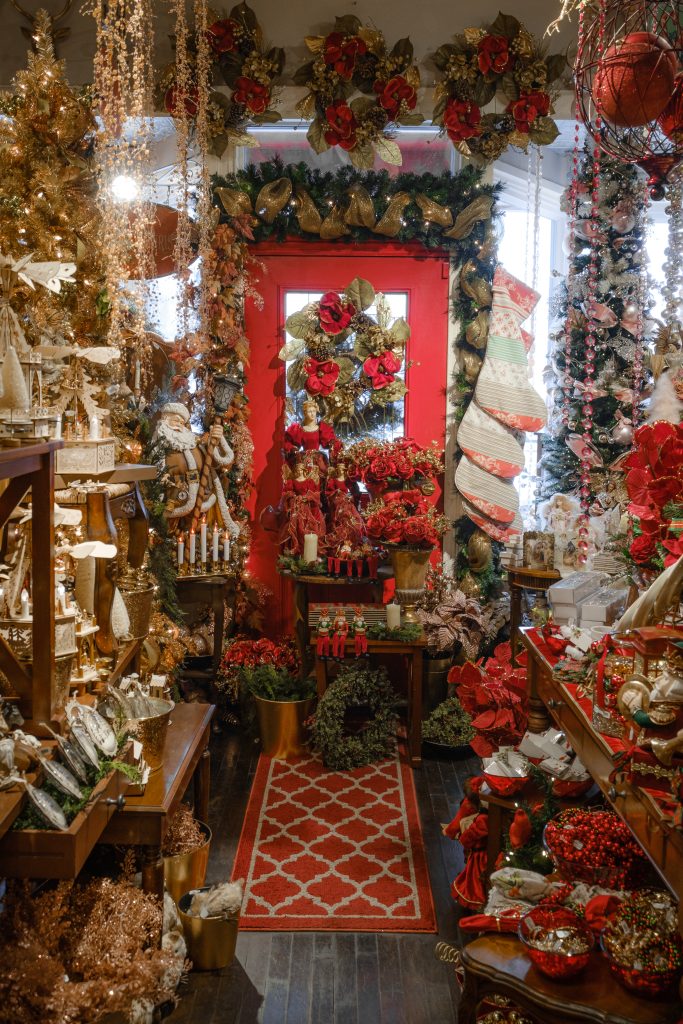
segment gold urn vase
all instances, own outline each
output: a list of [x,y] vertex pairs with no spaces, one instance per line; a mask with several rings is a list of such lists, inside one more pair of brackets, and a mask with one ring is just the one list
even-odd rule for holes
[[285,760],[290,757],[300,756],[306,752],[308,740],[308,734],[305,723],[314,711],[316,701],[316,697],[295,701],[273,701],[255,695],[254,699],[256,707],[262,751],[266,755],[276,759]]
[[164,867],[164,885],[177,905],[182,896],[191,891],[204,886],[207,869],[212,835],[209,827],[201,822],[197,822],[204,837],[203,844],[186,853],[163,857]]
[[395,581],[395,588],[396,596],[401,605],[404,622],[414,623],[418,621],[415,609],[416,603],[424,592],[426,575],[431,555],[433,549],[414,549],[399,547],[394,547],[389,549]]

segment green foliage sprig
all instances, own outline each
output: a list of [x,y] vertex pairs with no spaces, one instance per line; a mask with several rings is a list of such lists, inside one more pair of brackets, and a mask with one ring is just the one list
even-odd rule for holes
[[286,702],[290,702],[309,699],[315,696],[315,684],[313,680],[308,678],[302,680],[298,675],[292,675],[287,669],[277,667],[271,664],[263,664],[252,667],[244,667],[240,669],[240,676],[247,689],[252,695],[266,700]]

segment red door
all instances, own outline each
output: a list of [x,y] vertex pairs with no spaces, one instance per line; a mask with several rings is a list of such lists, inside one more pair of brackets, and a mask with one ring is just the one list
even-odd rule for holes
[[407,302],[406,317],[411,330],[407,351],[407,388],[404,416],[405,434],[426,445],[432,441],[445,444],[446,388],[449,306],[448,283],[448,260],[443,254],[429,255],[420,247],[372,243],[357,246],[293,241],[279,244],[269,242],[256,245],[253,253],[266,267],[257,289],[265,301],[261,311],[249,300],[246,307],[246,331],[251,343],[251,360],[246,391],[251,407],[250,425],[255,442],[254,467],[255,487],[250,509],[254,525],[249,570],[272,590],[275,599],[266,614],[267,632],[272,636],[292,629],[290,583],[277,575],[276,564],[279,552],[276,537],[259,526],[259,513],[268,505],[277,506],[281,495],[282,443],[285,426],[285,369],[277,354],[284,343],[285,306],[287,293],[340,290],[358,276],[369,280],[377,292],[405,294]]

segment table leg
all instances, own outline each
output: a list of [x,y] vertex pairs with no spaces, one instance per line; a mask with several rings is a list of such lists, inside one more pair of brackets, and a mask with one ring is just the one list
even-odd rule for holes
[[208,748],[203,751],[194,774],[194,799],[195,817],[204,824],[208,824],[209,808],[210,778],[210,754]]
[[518,644],[518,631],[521,624],[521,606],[522,590],[517,586],[511,583],[510,590],[510,630],[511,652],[511,659],[514,665]]
[[542,733],[551,726],[552,722],[545,703],[538,693],[538,675],[542,670],[532,652],[528,651],[527,683],[528,703],[528,730],[533,733]]
[[421,735],[422,729],[422,691],[423,659],[422,648],[415,650],[410,659],[410,670],[408,712],[408,729],[410,760],[413,767],[421,767],[422,760],[421,747],[422,739]]
[[306,679],[309,673],[310,665],[310,657],[308,647],[308,593],[306,584],[295,580],[294,585],[294,625],[297,647],[299,652],[301,668],[300,673],[302,679]]
[[477,979],[475,975],[464,966],[464,982],[458,1009],[458,1024],[476,1024],[477,1016],[477,1010],[480,1000],[478,992]]
[[163,902],[164,888],[164,868],[160,846],[142,846],[142,887],[144,891],[156,896]]
[[316,675],[317,693],[319,698],[323,696],[327,688],[327,663],[320,658],[316,656]]

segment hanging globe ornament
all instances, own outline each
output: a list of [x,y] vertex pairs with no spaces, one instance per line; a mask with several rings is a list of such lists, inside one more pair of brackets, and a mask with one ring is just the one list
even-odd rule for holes
[[605,153],[623,162],[639,165],[647,174],[652,199],[662,199],[671,172],[683,158],[683,0],[663,4],[658,0],[600,0],[595,8],[585,7],[585,24],[580,37],[574,70],[577,104],[582,121],[596,142]]

